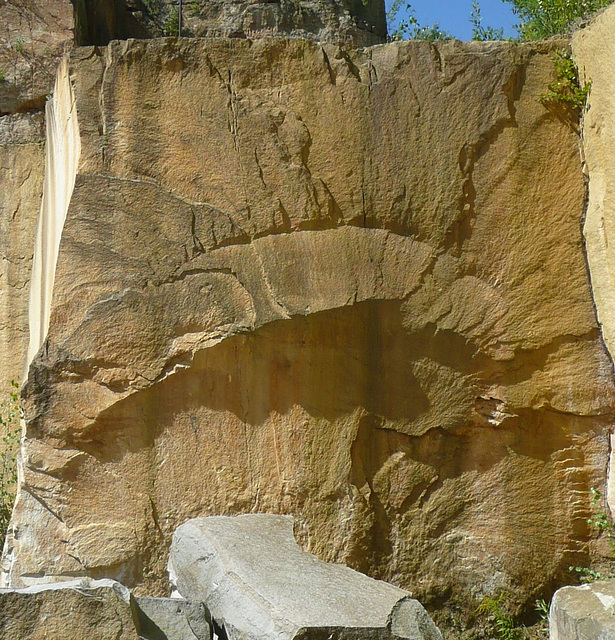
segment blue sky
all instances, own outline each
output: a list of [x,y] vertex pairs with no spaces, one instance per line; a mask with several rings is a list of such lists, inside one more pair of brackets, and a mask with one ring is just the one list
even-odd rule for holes
[[[444,29],[460,40],[471,40],[472,27],[469,21],[472,8],[472,0],[446,0],[442,2],[435,0],[414,0],[410,3],[421,26],[430,25],[436,22]],[[502,0],[479,0],[483,26],[504,27],[506,36],[516,35],[513,25],[518,22],[517,17],[512,14],[512,5]],[[393,0],[386,0],[387,10]]]

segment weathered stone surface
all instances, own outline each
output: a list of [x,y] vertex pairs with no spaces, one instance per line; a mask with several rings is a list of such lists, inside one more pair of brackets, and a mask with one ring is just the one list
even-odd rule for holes
[[0,83],[0,116],[19,111],[24,112],[43,109],[47,95],[52,89],[54,82],[56,69],[60,58],[73,39],[73,8],[70,0],[6,0],[0,4],[0,69],[2,73]]
[[169,558],[169,575],[179,594],[205,602],[216,625],[229,640],[291,640],[295,638],[315,639],[325,637],[342,639],[407,638],[414,640],[442,640],[442,636],[420,604],[408,593],[385,582],[375,580],[341,565],[328,564],[301,550],[295,542],[292,517],[267,514],[250,514],[232,517],[222,516],[192,519],[178,528],[174,535]]
[[76,580],[55,585],[42,585],[20,590],[0,589],[0,637],[5,640],[139,640],[133,617],[133,605],[129,591],[118,583],[108,580],[93,581],[85,580]]
[[576,587],[565,587],[555,592],[551,605],[549,616],[549,640],[615,640],[615,581],[601,581]]
[[[385,5],[384,0],[276,0],[264,2],[257,0],[198,0],[183,3],[182,36],[255,38],[271,36],[284,36],[306,38],[319,41],[354,46],[367,46],[383,42],[387,35]],[[143,38],[177,35],[179,30],[178,2],[173,0],[81,0],[75,3],[77,7],[77,43],[83,44],[107,45],[112,39]]]
[[11,380],[22,382],[29,337],[28,325],[29,283],[34,247],[34,239],[43,188],[44,148],[44,126],[42,113],[34,114],[16,114],[0,117],[0,399],[7,400]]
[[[613,357],[615,350],[615,252],[613,248],[613,234],[615,230],[615,169],[613,165],[612,155],[615,142],[615,109],[612,98],[615,91],[615,43],[612,36],[615,28],[615,6],[611,6],[599,15],[584,29],[575,33],[572,41],[574,58],[579,68],[581,83],[592,83],[582,123],[582,133],[585,167],[588,178],[588,202],[584,225],[587,255],[597,313],[606,345]],[[615,476],[611,473],[606,494],[611,512],[615,512]],[[615,469],[612,454],[615,447],[611,446],[610,470]]]
[[194,602],[176,598],[156,598],[142,597],[135,599],[137,606],[137,613],[139,621],[139,634],[150,640],[211,640],[212,634],[209,613],[202,602]]
[[294,39],[113,42],[106,50],[79,49],[70,62],[82,146],[74,190],[62,234],[47,340],[33,362],[25,391],[27,420],[23,479],[4,562],[7,582],[15,585],[82,573],[111,576],[150,594],[166,592],[166,554],[174,529],[189,517],[257,511],[295,515],[301,545],[324,560],[338,561],[406,588],[428,607],[469,600],[506,589],[514,603],[532,602],[538,587],[563,581],[587,553],[588,488],[604,481],[615,395],[612,368],[595,319],[580,231],[585,192],[576,133],[541,106],[537,97],[553,77],[552,51],[564,44],[396,43],[355,52]]

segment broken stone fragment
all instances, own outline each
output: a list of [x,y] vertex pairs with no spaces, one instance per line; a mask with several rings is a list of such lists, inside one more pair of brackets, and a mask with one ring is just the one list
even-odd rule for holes
[[615,580],[609,580],[574,587],[570,586],[562,588],[555,593],[551,604],[549,618],[550,640],[615,640]]
[[208,613],[203,604],[199,602],[192,602],[175,598],[163,598],[141,597],[135,599],[137,603],[140,635],[148,640],[209,640],[212,636]]
[[112,580],[82,580],[32,586],[24,589],[0,589],[0,639],[5,640],[108,640],[139,640],[134,621],[134,602],[127,588]]
[[377,581],[344,566],[326,563],[299,548],[294,538],[292,517],[260,514],[251,514],[232,517],[222,516],[191,519],[176,530],[170,551],[169,572],[173,585],[183,597],[202,601],[210,611],[215,629],[227,636],[229,640],[277,640],[333,638],[337,639],[404,638],[415,640],[441,640],[442,636],[423,607],[405,591],[382,581]]

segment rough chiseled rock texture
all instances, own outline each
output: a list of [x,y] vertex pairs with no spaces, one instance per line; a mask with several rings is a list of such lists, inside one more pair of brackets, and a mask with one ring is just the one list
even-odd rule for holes
[[132,42],[76,50],[71,61],[82,153],[60,247],[48,339],[31,366],[25,393],[27,422],[24,477],[4,558],[5,580],[15,585],[79,574],[114,576],[148,594],[165,592],[166,558],[173,530],[191,516],[252,512],[286,513],[298,519],[297,536],[305,550],[399,584],[432,608],[503,590],[516,602],[533,601],[537,588],[569,578],[567,568],[587,554],[588,487],[604,482],[615,396],[612,368],[595,319],[580,230],[585,192],[576,133],[546,110],[537,99],[553,76],[552,53],[562,42],[532,45],[466,43],[396,43],[353,52],[296,39]]
[[[588,178],[588,205],[583,229],[586,242],[586,249],[598,318],[606,345],[612,356],[615,350],[615,253],[613,249],[613,235],[615,231],[615,171],[612,156],[612,150],[615,144],[615,109],[613,103],[615,88],[615,43],[612,36],[615,29],[615,6],[611,6],[595,18],[586,28],[575,33],[572,42],[575,62],[578,66],[582,83],[592,82],[587,107],[583,118],[582,135],[585,167]],[[613,472],[615,461],[611,458],[609,466],[611,472],[608,482],[607,498],[611,512],[615,512],[615,476]]]
[[11,380],[22,381],[28,341],[28,300],[35,231],[40,207],[43,185],[45,130],[42,110],[48,93],[52,90],[58,62],[72,36],[72,6],[69,0],[9,0],[0,3],[0,401],[7,400]]
[[29,283],[34,247],[34,237],[43,188],[44,150],[44,130],[43,113],[33,114],[13,114],[0,117],[0,389],[1,401],[7,400],[11,380],[21,381],[24,373],[24,366],[28,344],[28,329]]

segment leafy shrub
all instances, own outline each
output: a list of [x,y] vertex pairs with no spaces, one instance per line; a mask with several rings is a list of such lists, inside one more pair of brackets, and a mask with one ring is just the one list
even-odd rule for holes
[[12,388],[8,400],[0,404],[0,426],[5,434],[2,438],[2,445],[0,449],[0,548],[3,546],[14,503],[15,488],[17,481],[17,456],[19,451],[21,431],[20,419],[22,414],[19,399],[19,385],[15,381],[11,381]]
[[175,37],[179,35],[179,14],[178,10],[174,7],[172,7],[164,24],[164,28],[163,28],[165,36],[171,36]]
[[513,11],[520,17],[520,22],[516,27],[523,40],[532,40],[546,38],[567,32],[574,21],[587,16],[596,11],[611,4],[612,0],[503,0],[513,5]]
[[[390,39],[395,41],[406,40],[425,40],[433,42],[443,40],[451,40],[453,36],[440,28],[438,23],[424,26],[420,25],[410,4],[406,2],[404,6],[404,0],[394,0],[387,14],[387,22],[389,26],[389,35]],[[405,8],[408,16],[407,19],[399,18],[402,7]]]
[[477,613],[486,616],[492,628],[493,635],[495,640],[520,640],[521,636],[521,629],[517,626],[513,617],[505,609],[505,594],[503,593],[496,597],[488,596],[483,599],[477,610]]
[[[608,515],[605,510],[599,510],[599,504],[601,501],[602,495],[600,491],[594,487],[590,487],[590,493],[592,498],[590,502],[595,513],[586,521],[590,528],[606,536],[613,552],[615,552],[615,526]],[[569,570],[577,574],[580,582],[585,583],[590,583],[599,580],[610,579],[614,577],[611,573],[605,574],[593,569],[587,567],[571,566]]]
[[470,18],[470,22],[473,27],[472,36],[472,40],[479,41],[485,41],[504,40],[504,29],[502,28],[497,29],[490,26],[482,27],[482,18],[479,4],[477,0],[474,0]]
[[586,83],[582,86],[580,85],[577,68],[569,52],[562,50],[555,55],[552,59],[555,67],[556,77],[555,81],[549,84],[547,92],[541,95],[540,99],[546,106],[553,105],[562,105],[566,106],[574,113],[578,116],[580,112],[585,106],[591,87],[591,83]]

